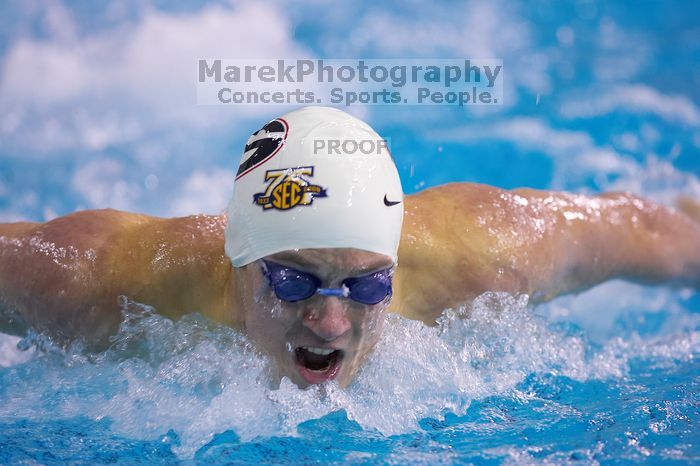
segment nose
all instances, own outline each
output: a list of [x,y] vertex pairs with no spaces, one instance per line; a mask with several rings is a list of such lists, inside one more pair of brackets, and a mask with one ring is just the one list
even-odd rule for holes
[[326,341],[332,341],[343,335],[351,329],[351,324],[347,317],[343,302],[337,297],[332,296],[322,297],[322,298],[311,307],[305,311],[304,318],[304,325],[320,338]]

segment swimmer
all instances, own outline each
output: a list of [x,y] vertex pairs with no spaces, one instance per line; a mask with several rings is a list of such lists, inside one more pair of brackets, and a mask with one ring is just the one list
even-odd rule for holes
[[[386,311],[433,325],[444,309],[459,306],[490,290],[529,295],[533,304],[588,288],[609,279],[620,278],[648,284],[663,283],[700,288],[700,210],[697,202],[685,198],[677,211],[623,192],[586,196],[527,189],[506,190],[470,183],[447,184],[404,197],[396,167],[385,146],[370,154],[356,149],[362,142],[381,139],[367,124],[337,109],[309,106],[271,121],[249,138],[235,178],[233,195],[226,215],[159,218],[111,210],[82,211],[42,223],[0,224],[0,331],[21,336],[30,328],[48,335],[61,344],[82,338],[94,350],[106,347],[122,320],[120,296],[152,306],[163,315],[174,320],[192,311],[246,332],[259,349],[271,357],[278,377],[286,376],[301,387],[333,380],[347,387],[380,337]],[[339,154],[317,149],[332,141],[345,152]]]

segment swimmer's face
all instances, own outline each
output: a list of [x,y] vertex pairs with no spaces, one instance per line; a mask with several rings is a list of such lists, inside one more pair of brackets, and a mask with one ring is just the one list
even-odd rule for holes
[[[346,297],[314,295],[307,299],[294,302],[283,301],[277,297],[263,274],[261,261],[256,261],[243,268],[240,275],[246,327],[248,334],[258,346],[272,357],[276,364],[280,377],[287,376],[300,387],[304,387],[329,380],[336,380],[344,387],[348,385],[367,356],[380,337],[384,320],[384,313],[390,301],[390,296],[376,304],[363,304]],[[349,248],[338,249],[308,249],[284,252],[268,256],[265,260],[314,275],[321,280],[321,287],[328,288],[341,287],[344,279],[364,275],[391,267],[393,262],[388,256]]]

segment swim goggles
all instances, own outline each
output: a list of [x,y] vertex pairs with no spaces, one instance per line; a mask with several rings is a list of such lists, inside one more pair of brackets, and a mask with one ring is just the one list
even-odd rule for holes
[[262,260],[262,270],[276,296],[281,300],[289,302],[295,302],[307,299],[315,295],[347,297],[359,303],[370,305],[379,303],[392,294],[391,280],[393,269],[392,267],[358,277],[351,277],[344,279],[340,288],[322,288],[320,279],[314,275],[272,262]]

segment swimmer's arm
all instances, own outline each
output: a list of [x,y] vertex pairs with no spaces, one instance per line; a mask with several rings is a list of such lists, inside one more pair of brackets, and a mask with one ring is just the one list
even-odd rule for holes
[[100,334],[103,326],[109,323],[114,313],[102,312],[108,306],[100,298],[106,288],[103,275],[97,273],[100,247],[105,231],[109,230],[111,212],[101,211],[97,213],[82,212],[43,223],[26,223],[0,224],[0,330],[20,336],[24,335],[29,328],[48,334],[61,343],[67,342],[79,336],[91,337]]
[[35,229],[38,223],[30,222],[18,222],[16,223],[0,223],[0,332],[12,335],[23,336],[26,331],[26,327],[19,314],[10,295],[10,290],[15,287],[12,279],[16,266],[14,263],[16,259],[12,253],[16,245],[30,232]]
[[608,193],[591,197],[524,189],[510,191],[511,196],[521,197],[533,204],[531,210],[542,212],[541,216],[535,213],[536,218],[546,219],[552,230],[537,236],[528,227],[522,232],[534,237],[529,253],[523,251],[520,257],[523,272],[528,276],[527,291],[535,302],[547,300],[563,294],[581,291],[607,280],[618,278],[645,284],[667,284],[700,288],[700,223],[685,213],[627,193]]
[[590,197],[526,189],[507,191],[483,185],[456,183],[434,188],[406,197],[404,222],[395,287],[393,310],[407,317],[432,323],[446,307],[459,306],[486,291],[503,291],[528,294],[534,302],[548,300],[562,294],[580,291],[612,278],[622,278],[644,283],[671,283],[700,287],[700,225],[685,214],[631,195],[613,193]]
[[116,330],[122,317],[118,296],[127,296],[135,301],[151,305],[168,317],[175,318],[187,312],[200,311],[213,318],[224,318],[222,289],[227,279],[228,264],[223,258],[223,225],[221,221],[202,222],[200,217],[164,219],[108,210],[79,212],[44,223],[26,224],[0,224],[0,331],[22,335],[30,328],[49,334],[62,343],[81,337],[99,346],[104,344]]

